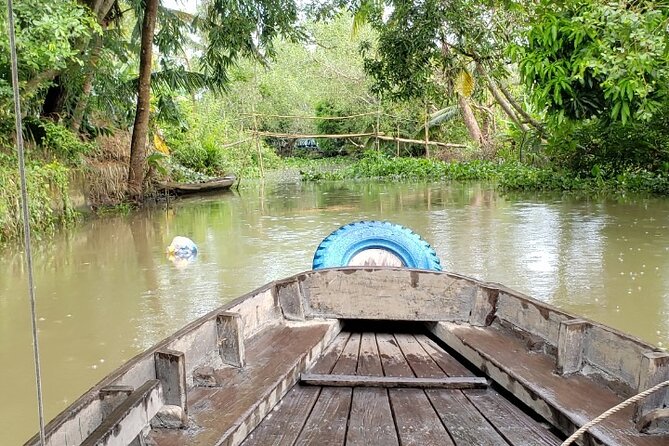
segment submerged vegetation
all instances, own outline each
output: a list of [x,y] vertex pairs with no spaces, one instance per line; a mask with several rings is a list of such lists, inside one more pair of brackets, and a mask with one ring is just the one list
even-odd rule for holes
[[[84,174],[89,184],[89,203],[95,207],[132,206],[151,196],[157,180],[200,181],[232,172],[242,179],[263,176],[268,169],[300,168],[304,180],[373,178],[403,181],[491,180],[504,189],[669,193],[669,39],[669,8],[665,2],[645,1],[607,3],[594,0],[556,3],[547,0],[478,2],[466,0],[410,2],[389,0],[295,2],[207,0],[198,9],[178,10],[164,0],[64,0],[57,2],[18,0],[15,5],[24,127],[28,148],[34,226],[49,229],[59,220],[70,221],[74,215],[67,196],[70,173]],[[16,190],[8,51],[0,52],[0,101],[4,103],[0,119],[0,238],[17,235]],[[5,23],[0,42],[7,51]]]

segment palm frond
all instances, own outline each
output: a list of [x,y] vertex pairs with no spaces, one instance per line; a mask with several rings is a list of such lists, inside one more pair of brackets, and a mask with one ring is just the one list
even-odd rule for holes
[[459,108],[455,105],[451,105],[440,110],[430,115],[427,125],[429,129],[430,128],[441,125],[443,123],[451,120],[459,115]]

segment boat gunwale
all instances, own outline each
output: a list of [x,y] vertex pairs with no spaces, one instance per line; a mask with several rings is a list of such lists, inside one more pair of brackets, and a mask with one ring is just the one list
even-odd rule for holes
[[[228,311],[248,300],[258,297],[269,291],[279,312],[277,322],[291,320],[284,313],[278,294],[278,289],[294,283],[298,285],[309,277],[335,272],[350,274],[358,272],[393,271],[415,273],[460,279],[470,283],[482,289],[505,294],[520,301],[533,306],[539,311],[547,310],[567,320],[577,319],[610,333],[643,349],[655,352],[664,352],[663,350],[632,335],[606,325],[565,311],[502,284],[482,281],[462,274],[452,272],[377,266],[365,266],[363,267],[343,267],[304,271],[284,278],[271,281],[232,300],[208,312],[183,326],[172,334],[137,354],[105,376],[73,402],[57,414],[46,426],[47,441],[67,422],[79,416],[98,396],[101,389],[118,381],[158,351],[191,333],[202,325],[215,319],[221,312]],[[305,316],[305,320],[317,319],[328,316],[311,313]],[[39,438],[35,435],[24,444],[35,445]],[[512,321],[506,321],[522,331],[526,329]],[[496,306],[493,310],[495,319],[499,318]],[[548,344],[555,346],[549,339],[540,336]],[[616,375],[615,379],[622,379]]]

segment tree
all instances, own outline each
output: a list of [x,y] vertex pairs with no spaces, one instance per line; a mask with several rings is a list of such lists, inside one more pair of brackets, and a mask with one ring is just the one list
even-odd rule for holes
[[141,198],[142,194],[146,154],[145,149],[149,123],[151,89],[152,60],[154,33],[159,0],[145,0],[145,7],[141,35],[141,46],[137,103],[131,143],[128,182],[128,195],[132,198]]
[[514,55],[519,64],[521,75],[537,106],[545,110],[558,121],[603,118],[624,123],[630,120],[649,120],[669,98],[669,42],[667,38],[667,26],[669,22],[669,9],[665,2],[644,1],[607,3],[595,1],[563,2],[556,3],[543,0],[531,20],[531,25],[526,34],[526,43],[515,47]]
[[[366,58],[365,69],[373,80],[373,89],[386,97],[401,100],[420,97],[430,101],[443,96],[449,97],[459,108],[472,140],[484,148],[490,145],[490,136],[481,129],[474,109],[487,109],[475,103],[485,100],[485,89],[489,90],[498,104],[511,121],[518,124],[521,130],[527,131],[526,122],[540,127],[509,94],[502,93],[501,85],[508,76],[508,59],[505,54],[507,45],[516,37],[512,30],[518,29],[524,9],[520,2],[508,1],[492,1],[454,0],[450,1],[428,0],[421,2],[394,0],[390,2],[391,9],[386,9],[386,3],[375,0],[365,0],[353,6],[358,18],[362,14],[379,33],[377,52]],[[463,80],[468,81],[471,88],[463,88]]]

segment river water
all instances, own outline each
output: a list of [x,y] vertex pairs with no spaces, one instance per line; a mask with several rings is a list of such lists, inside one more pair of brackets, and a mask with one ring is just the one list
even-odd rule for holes
[[[541,194],[500,194],[488,185],[343,183],[306,184],[277,182],[251,185],[239,192],[174,201],[169,208],[158,207],[129,215],[88,220],[51,238],[35,241],[34,256],[45,408],[49,419],[114,368],[191,320],[224,303],[267,282],[309,269],[314,249],[323,238],[343,224],[364,219],[386,219],[411,227],[433,245],[447,270],[503,284],[564,309],[610,325],[660,346],[669,344],[669,200],[653,198],[580,199]],[[20,246],[5,246],[0,261],[0,396],[0,445],[19,444],[38,429],[25,269]],[[189,236],[200,246],[197,261],[182,269],[166,259],[165,248],[175,235]]]

